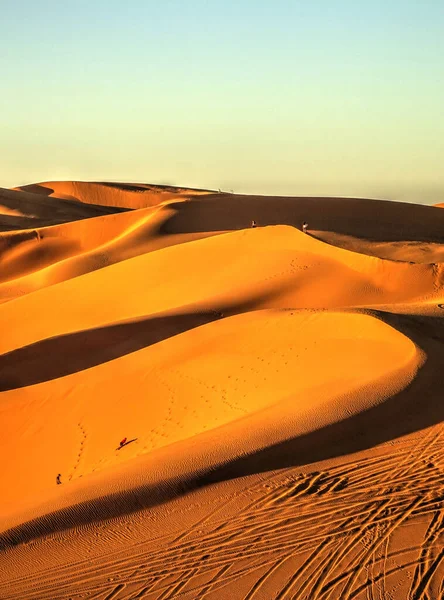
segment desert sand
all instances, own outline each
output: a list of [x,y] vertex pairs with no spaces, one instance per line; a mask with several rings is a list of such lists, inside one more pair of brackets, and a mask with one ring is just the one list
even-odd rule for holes
[[[0,452],[0,599],[5,600],[265,599],[350,600],[434,600],[444,596],[444,495],[442,358],[444,350],[444,212],[441,207],[366,199],[250,196],[146,184],[46,182],[0,191]],[[301,232],[302,221],[308,221],[308,235]]]

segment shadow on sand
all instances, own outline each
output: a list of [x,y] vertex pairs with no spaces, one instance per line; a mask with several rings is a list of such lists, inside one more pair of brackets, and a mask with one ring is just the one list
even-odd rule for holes
[[[249,228],[253,218],[260,227],[271,225],[289,225],[300,229],[304,221],[308,222],[309,230],[330,231],[369,240],[385,242],[396,241],[415,241],[444,243],[444,214],[441,208],[410,203],[394,202],[372,199],[321,197],[282,197],[227,194],[212,194],[199,198],[191,198],[184,203],[172,203],[167,206],[177,211],[162,225],[161,232],[165,234],[239,230]],[[402,228],[392,227],[398,220],[402,220]]]
[[154,344],[163,340],[220,318],[216,311],[196,312],[185,314],[150,317],[67,334],[46,339],[18,349],[0,356],[0,392],[33,385],[75,373],[118,358]]
[[257,294],[244,302],[211,309],[191,309],[187,312],[146,317],[48,338],[0,355],[0,392],[16,389],[41,383],[66,376],[102,364],[152,345],[189,330],[226,317],[256,308],[257,303],[270,299],[284,290],[283,286],[271,291]]
[[[104,496],[50,513],[10,529],[0,534],[0,548],[10,547],[63,530],[129,514],[151,507],[207,486],[232,479],[293,466],[295,467],[360,451],[437,424],[444,420],[444,404],[442,400],[442,354],[444,338],[444,320],[434,317],[417,317],[384,313],[383,320],[407,335],[427,353],[427,360],[417,376],[408,387],[380,404],[351,417],[317,430],[214,466],[204,471],[178,479],[166,480],[157,486],[147,485]],[[378,317],[382,313],[373,313]]]

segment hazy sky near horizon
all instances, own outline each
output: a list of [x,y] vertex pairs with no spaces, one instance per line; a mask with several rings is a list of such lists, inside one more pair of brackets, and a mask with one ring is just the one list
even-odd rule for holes
[[258,193],[369,196],[430,203],[444,200],[444,0],[270,0],[97,0],[66,2],[51,0],[0,0],[2,27],[0,42],[0,187],[53,179],[106,180],[163,183]]

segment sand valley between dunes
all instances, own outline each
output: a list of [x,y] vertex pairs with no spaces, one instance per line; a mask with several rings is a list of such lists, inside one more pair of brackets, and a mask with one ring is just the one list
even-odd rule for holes
[[[437,600],[444,597],[444,210],[440,207],[365,199],[250,196],[146,184],[47,182],[0,191],[0,485],[0,600],[194,600],[285,600]],[[302,221],[308,221],[308,234],[301,232]]]

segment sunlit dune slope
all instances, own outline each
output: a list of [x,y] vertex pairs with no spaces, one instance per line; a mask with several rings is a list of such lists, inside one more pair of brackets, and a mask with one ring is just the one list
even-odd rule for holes
[[[327,245],[290,227],[280,226],[229,233],[158,250],[43,289],[0,306],[0,319],[8,325],[8,335],[0,338],[0,353],[53,336],[103,325],[119,320],[140,317],[193,304],[205,308],[213,308],[231,314],[242,310],[265,307],[323,308],[348,307],[418,301],[436,297],[441,286],[442,270],[440,266],[397,263],[350,252]],[[37,279],[54,276],[54,270],[47,268],[32,275]],[[72,275],[69,262],[59,277],[67,279]],[[64,310],[54,311],[53,306],[62,306]],[[63,269],[63,261],[58,268]]]
[[[255,217],[260,227],[276,223],[293,225],[299,229],[303,219],[308,219],[311,235],[334,245],[357,252],[392,260],[422,263],[440,262],[444,255],[442,244],[432,240],[440,238],[443,225],[440,218],[443,213],[432,207],[419,206],[369,200],[322,198],[285,198],[238,196],[227,194],[199,195],[201,191],[143,185],[58,182],[54,186],[61,195],[71,189],[84,201],[131,206],[141,197],[139,204],[154,206],[134,211],[28,231],[11,232],[0,235],[0,260],[3,268],[0,274],[0,301],[4,301],[135,256],[168,246],[250,226],[250,217]],[[44,198],[47,203],[57,205],[60,200],[44,195],[54,189],[37,185],[24,187],[35,191],[33,196]],[[336,232],[356,230],[364,237]],[[406,241],[413,235],[415,227],[420,240]],[[392,220],[397,220],[397,228],[390,225]]]
[[7,300],[30,292],[138,255],[165,247],[213,235],[215,233],[162,234],[160,230],[163,224],[173,213],[166,207],[155,207],[150,209],[144,209],[67,223],[51,227],[40,228],[36,231],[11,232],[0,234],[0,259],[2,267],[0,274],[0,300]]
[[155,206],[168,201],[181,199],[211,193],[206,190],[147,184],[110,183],[65,181],[55,182],[46,182],[24,186],[18,189],[27,190],[45,196],[52,196],[72,199],[87,204],[97,204],[110,207],[120,207],[130,209],[137,209]]
[[380,242],[408,241],[444,243],[444,215],[437,207],[372,199],[313,197],[289,197],[242,195],[227,193],[217,193],[206,190],[144,184],[104,183],[66,181],[35,184],[18,188],[46,198],[49,203],[57,204],[55,197],[69,198],[82,203],[136,209],[151,207],[166,203],[176,212],[165,226],[165,231],[171,233],[186,233],[208,231],[224,231],[248,228],[252,220],[256,220],[259,226],[286,224],[300,228],[303,221],[307,221],[311,230],[337,233]]
[[[126,600],[304,598],[316,600],[411,597],[417,600],[442,596],[443,453],[442,354],[444,339],[444,212],[438,208],[365,199],[246,196],[145,184],[49,182],[6,191],[0,204],[0,223],[12,230],[0,233],[0,418],[2,422],[0,476],[0,597],[6,600],[65,600],[83,597]],[[309,222],[308,236],[299,231],[304,220]]]
[[[17,507],[21,499],[53,489],[55,477],[60,471],[66,482],[125,461],[130,458],[241,419],[240,424],[230,442],[232,457],[290,436],[300,435],[365,409],[406,385],[421,362],[420,354],[409,339],[378,320],[364,314],[260,311],[224,319],[199,327],[212,317],[171,314],[155,317],[149,330],[152,336],[157,321],[163,317],[162,328],[167,336],[168,320],[190,330],[152,345],[142,327],[131,338],[133,344],[144,340],[147,347],[106,363],[109,343],[119,341],[105,332],[94,342],[95,331],[85,333],[79,346],[68,337],[52,351],[49,344],[45,357],[54,366],[46,382],[2,394],[1,413],[3,422],[8,422],[8,431],[0,441],[2,452],[14,453],[15,460],[3,462],[1,477],[5,485],[1,500],[5,510]],[[37,352],[22,361],[22,373],[17,369],[9,384],[31,383],[33,376],[39,378],[44,367]],[[67,376],[57,378],[57,356],[63,356],[75,369],[77,360],[87,357],[93,366]],[[123,436],[138,439],[122,452],[115,449]],[[120,352],[124,353],[130,341],[122,338]],[[355,392],[366,387],[368,392],[361,397]],[[1,384],[8,380],[8,371],[6,367]],[[272,406],[273,417],[265,410]],[[249,446],[243,445],[248,436]]]
[[91,203],[88,207],[75,200],[56,198],[50,198],[30,192],[4,189],[0,188],[0,231],[40,227],[48,225],[108,214],[115,212],[122,212],[121,208],[108,207]]

